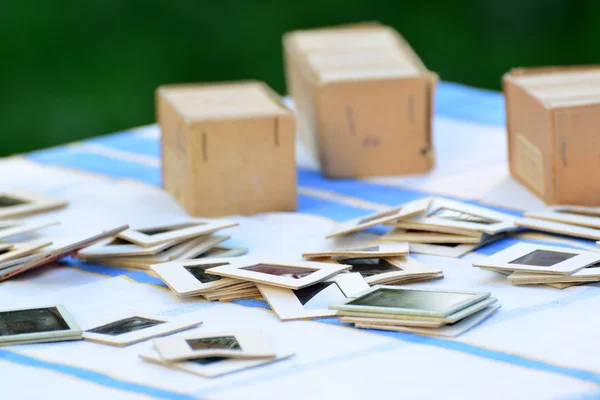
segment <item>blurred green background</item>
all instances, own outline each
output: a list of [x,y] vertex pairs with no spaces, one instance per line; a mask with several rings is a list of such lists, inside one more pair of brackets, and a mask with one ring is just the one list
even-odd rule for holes
[[227,80],[254,78],[266,81],[281,94],[285,93],[281,44],[281,35],[288,30],[362,21],[377,20],[395,27],[407,38],[429,68],[439,73],[442,79],[495,90],[500,89],[500,76],[511,67],[556,64],[598,63],[600,0],[503,0],[408,1],[308,0],[292,2],[194,1],[8,1],[0,3],[0,99],[1,155],[24,152],[154,122],[154,89],[163,83]]

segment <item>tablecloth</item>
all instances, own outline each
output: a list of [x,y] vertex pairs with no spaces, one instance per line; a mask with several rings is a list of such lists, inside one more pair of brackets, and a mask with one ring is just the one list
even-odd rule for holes
[[[600,398],[600,349],[595,344],[600,325],[595,313],[600,305],[600,288],[594,284],[559,290],[547,287],[515,287],[498,274],[471,267],[472,261],[522,241],[595,249],[593,241],[522,231],[485,246],[459,260],[417,254],[418,260],[444,270],[445,279],[414,286],[485,290],[499,299],[502,309],[479,326],[456,339],[434,338],[405,333],[355,329],[334,319],[280,322],[263,300],[249,300],[221,303],[175,297],[158,278],[144,271],[109,267],[68,259],[57,264],[0,284],[0,302],[4,308],[60,302],[80,313],[112,313],[124,308],[173,315],[197,312],[205,323],[197,330],[260,329],[278,346],[296,353],[288,360],[211,380],[146,363],[137,356],[152,347],[149,341],[121,349],[85,341],[0,347],[0,374],[4,398],[61,399],[208,398],[277,398],[300,399],[362,398],[583,399]],[[508,175],[503,98],[501,94],[441,81],[436,94],[434,129],[436,167],[429,175],[333,180],[324,179],[303,147],[298,145],[298,212],[265,214],[251,217],[231,216],[241,224],[227,232],[232,238],[225,244],[251,248],[251,254],[298,254],[309,245],[318,243],[334,223],[425,196],[438,195],[519,215],[525,210],[543,207],[543,203]],[[0,160],[0,187],[23,187],[59,196],[70,201],[68,208],[31,218],[35,220],[60,220],[62,225],[39,232],[38,237],[52,238],[56,246],[125,222],[135,226],[187,218],[175,200],[161,190],[159,129],[152,125]]]

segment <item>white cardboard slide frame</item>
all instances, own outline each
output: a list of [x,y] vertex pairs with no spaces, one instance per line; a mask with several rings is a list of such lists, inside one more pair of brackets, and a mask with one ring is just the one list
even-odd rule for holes
[[451,337],[456,337],[475,327],[488,318],[500,308],[499,304],[488,306],[488,307],[452,325],[446,325],[439,328],[424,328],[401,326],[390,326],[371,324],[355,324],[356,328],[374,329],[415,333],[428,336]]
[[[433,226],[454,228],[479,232],[490,234],[494,234],[511,230],[516,229],[515,222],[517,218],[507,214],[502,213],[481,207],[441,198],[434,198],[427,212],[423,215],[410,218],[408,221],[416,222]],[[450,215],[446,217],[442,216],[442,212],[449,214],[455,212],[468,214],[478,219],[489,221],[487,222],[471,222],[452,219]]]
[[530,218],[522,218],[515,221],[518,226],[540,231],[559,234],[576,237],[595,240],[600,240],[600,229],[596,229],[574,225],[572,225],[546,220]]
[[413,216],[424,212],[426,211],[431,201],[430,197],[396,206],[386,210],[369,214],[338,224],[330,234],[325,238],[330,238],[363,230],[389,221],[412,217]]
[[[195,219],[190,221],[171,224],[147,227],[142,228],[130,229],[119,234],[119,237],[145,247],[153,246],[164,242],[173,241],[181,241],[198,236],[209,234],[219,230],[229,228],[239,224],[232,221],[217,219]],[[149,234],[152,231],[158,231],[158,233]]]
[[[266,285],[257,285],[264,299],[268,302],[273,311],[278,315],[279,319],[283,321],[301,319],[319,318],[335,316],[337,311],[328,309],[329,303],[324,308],[314,309],[306,309],[293,290]],[[330,284],[324,289],[326,290],[333,285],[337,285],[343,296],[347,298],[364,291],[368,289],[369,285],[359,273],[343,273],[322,282],[324,284]],[[300,290],[304,291],[309,289],[315,285]]]
[[[61,200],[45,194],[33,192],[21,189],[0,190],[0,199],[9,202],[5,205],[3,201],[0,201],[3,205],[0,205],[0,219],[9,218],[48,211],[65,207],[69,202]],[[11,205],[12,202],[16,203]]]
[[[483,300],[490,298],[490,292],[485,292],[465,291],[441,289],[409,289],[401,287],[391,286],[377,285],[364,292],[358,294],[342,303],[331,306],[330,308],[341,311],[340,315],[347,311],[381,314],[406,315],[414,315],[436,317],[447,317]],[[450,303],[444,309],[435,310],[395,307],[383,307],[367,305],[349,304],[365,298],[380,290],[403,292],[411,292],[425,297],[429,293],[456,295],[463,295],[464,299]]]
[[[365,276],[364,279],[369,285],[383,284],[410,277],[418,278],[419,277],[426,277],[441,273],[442,271],[428,266],[411,257],[387,257],[383,259],[393,266],[397,267],[398,271],[385,272],[369,276]],[[361,272],[357,267],[356,269],[351,269],[351,272]],[[345,260],[340,260],[336,262],[343,264]]]
[[567,224],[597,229],[600,229],[600,208],[596,207],[591,207],[568,205],[560,205],[558,206],[551,206],[544,209],[525,213],[525,217],[552,221]]
[[[155,339],[154,344],[157,351],[163,360],[169,362],[201,358],[212,357],[251,358],[276,358],[276,353],[266,336],[260,331],[241,331],[237,332],[217,332],[191,335],[187,336],[177,335],[179,336]],[[208,348],[194,349],[195,343],[201,345],[208,342],[213,343],[212,348]]]
[[475,236],[457,235],[444,233],[399,229],[398,228],[381,236],[381,240],[395,242],[422,243],[447,243],[470,244],[478,244],[482,241],[480,237]]
[[[167,335],[195,327],[203,323],[200,320],[191,318],[185,315],[178,317],[159,316],[152,314],[129,311],[119,315],[105,316],[99,318],[86,324],[82,335],[84,339],[99,343],[117,346],[126,346],[153,338]],[[118,334],[113,334],[94,332],[94,330],[103,330],[105,333],[111,329],[114,331],[120,329],[116,325],[120,323],[124,324],[129,323],[143,322],[150,323],[157,322],[158,324],[152,325],[145,328]]]
[[185,361],[169,363],[161,359],[159,354],[154,349],[150,352],[140,355],[140,357],[146,361],[183,371],[203,377],[208,378],[212,378],[260,366],[287,359],[294,355],[292,352],[278,351],[275,358],[241,359],[229,358],[225,358],[221,360],[210,360],[207,364],[191,361]]
[[303,253],[302,256],[307,259],[318,258],[333,258],[337,259],[352,258],[390,257],[405,256],[409,254],[409,244],[404,242],[394,243],[386,243],[374,242],[372,243],[367,243],[363,246],[359,246],[348,248],[344,248],[320,251]]
[[208,292],[222,288],[242,283],[240,280],[223,277],[217,275],[207,274],[206,270],[220,266],[228,265],[232,262],[238,262],[238,259],[220,258],[209,258],[197,260],[180,260],[167,263],[151,265],[150,267],[164,283],[168,285],[177,295],[182,297],[199,295]]
[[[228,259],[232,261],[227,265],[211,268],[209,273],[221,276],[291,289],[299,289],[322,281],[341,272],[348,270],[352,266],[331,263],[308,261],[300,261],[266,260],[247,257],[236,259]],[[273,272],[265,272],[269,270]]]
[[[473,264],[475,267],[482,267],[489,270],[500,270],[505,271],[509,270],[523,272],[531,272],[539,274],[551,274],[568,275],[593,264],[600,262],[600,253],[568,248],[520,242],[512,246]],[[541,265],[531,265],[535,260],[528,261],[529,265],[524,263],[515,263],[515,261],[522,259],[538,251],[542,256],[545,252],[549,252],[560,258],[566,258],[566,259],[547,266]]]
[[[81,329],[75,320],[63,305],[50,305],[46,306],[40,306],[15,309],[0,310],[0,323],[8,325],[9,323],[4,319],[9,317],[5,315],[16,312],[25,314],[29,313],[44,312],[46,317],[52,314],[59,324],[64,326],[65,329],[7,335],[0,335],[0,346],[19,344],[60,341],[67,340],[76,340],[81,339],[82,332]],[[25,315],[15,317],[21,321],[28,316]],[[40,317],[32,315],[33,320]]]

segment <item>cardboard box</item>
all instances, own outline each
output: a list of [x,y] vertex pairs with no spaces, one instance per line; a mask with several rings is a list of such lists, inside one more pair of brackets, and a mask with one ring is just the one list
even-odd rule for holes
[[164,188],[179,201],[187,212],[195,216],[213,217],[237,214],[243,215],[274,211],[292,211],[296,208],[295,124],[294,116],[277,95],[264,83],[251,81],[218,84],[178,85],[160,86],[156,93],[157,116],[162,132],[162,167]]
[[288,91],[294,99],[300,137],[317,159],[324,174],[329,177],[351,177],[423,173],[432,168],[434,159],[431,136],[433,108],[433,93],[438,77],[426,69],[416,54],[393,28],[374,23],[366,23],[329,28],[286,33],[283,40]]
[[528,69],[515,69],[504,75],[503,82],[506,104],[509,156],[510,171],[513,176],[548,204],[570,204],[594,206],[600,205],[600,180],[597,175],[600,170],[600,66],[588,67],[552,67]]

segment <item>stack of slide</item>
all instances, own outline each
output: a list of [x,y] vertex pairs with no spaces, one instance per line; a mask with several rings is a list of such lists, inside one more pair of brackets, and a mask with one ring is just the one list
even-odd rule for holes
[[289,260],[268,260],[252,257],[239,257],[237,258],[226,258],[182,261],[153,265],[152,270],[179,296],[202,296],[209,300],[227,301],[246,298],[258,298],[266,300],[281,320],[287,320],[330,317],[335,316],[335,311],[329,310],[329,305],[334,304],[369,288],[369,285],[359,273],[345,273],[353,266],[339,263]]
[[[29,241],[27,242],[0,242],[0,276],[6,272],[37,258],[44,254],[44,249],[53,243],[49,241]],[[0,221],[0,240],[10,239],[14,237],[21,237],[37,231],[46,227],[58,224],[59,223],[30,223],[19,221],[14,221]]]
[[351,266],[351,272],[358,272],[369,285],[382,284],[392,285],[426,281],[443,278],[443,272],[423,264],[413,258],[409,257],[409,247],[407,242],[389,243],[380,243],[372,241],[366,242],[361,246],[353,247],[336,248],[329,250],[316,251],[304,253],[302,257],[316,261],[328,262]]
[[132,229],[122,232],[118,235],[79,252],[78,257],[94,263],[117,267],[144,269],[149,269],[151,265],[177,260],[190,259],[205,257],[233,257],[245,254],[248,250],[218,247],[219,244],[229,239],[229,236],[213,235],[217,231],[238,225],[236,223],[225,220],[196,220],[190,222],[178,223],[173,224]]
[[243,262],[247,257],[241,257],[240,259],[222,258],[217,259],[181,260],[152,265],[151,269],[162,279],[177,296],[186,297],[201,296],[210,301],[230,301],[239,299],[260,297],[260,293],[256,287],[255,283],[237,279],[218,276],[210,273],[212,268],[227,266],[232,262]]
[[382,236],[380,240],[395,242],[409,242],[411,252],[425,254],[458,258],[478,248],[499,238],[503,232],[516,229],[516,218],[510,215],[477,206],[441,198],[433,198],[427,208],[418,214],[394,219],[385,222],[385,225],[395,228]]
[[525,213],[525,217],[516,221],[517,225],[535,230],[593,240],[600,241],[600,207],[592,207],[563,205],[561,206],[553,206],[537,211]]
[[129,228],[127,224],[114,229],[104,231],[100,234],[85,238],[81,240],[51,250],[41,249],[51,243],[34,243],[16,244],[5,249],[4,255],[16,257],[9,260],[5,260],[4,266],[0,270],[0,281],[4,281],[32,270],[49,265],[67,256],[74,255],[79,251],[117,234]]
[[[333,277],[341,272],[349,270],[351,266],[319,262],[275,260],[271,261],[247,257],[227,258],[196,260],[186,260],[160,264],[152,266],[152,270],[179,296],[202,296],[208,300],[227,301],[248,298],[262,298],[260,288],[270,286],[290,290],[296,290],[320,283]],[[369,285],[357,274],[364,286],[360,286],[361,291]]]
[[375,286],[370,289],[331,307],[336,310],[342,322],[354,324],[358,328],[374,329],[417,333],[422,335],[455,337],[476,326],[495,312],[500,306],[495,298],[490,298],[490,293],[484,292],[461,291],[438,289],[433,290],[419,289],[409,289],[392,286]]
[[8,240],[10,242],[0,242],[0,277],[24,264],[34,260],[44,254],[44,248],[51,245],[51,241],[39,241],[23,242],[19,240],[26,236],[59,223],[54,221],[46,222],[37,221],[33,222],[21,220],[13,220],[8,218],[30,216],[28,215],[43,213],[63,208],[69,203],[44,194],[27,191],[20,189],[7,189],[0,191],[0,241]]
[[501,251],[473,264],[476,267],[506,275],[509,282],[516,285],[529,285],[542,284],[561,289],[571,286],[600,281],[600,253],[595,251],[588,251],[572,248],[542,245],[522,242]]

